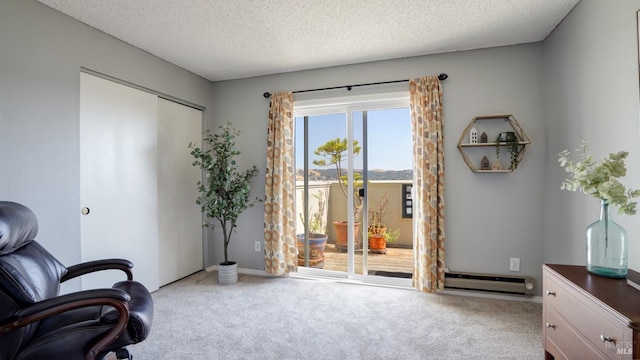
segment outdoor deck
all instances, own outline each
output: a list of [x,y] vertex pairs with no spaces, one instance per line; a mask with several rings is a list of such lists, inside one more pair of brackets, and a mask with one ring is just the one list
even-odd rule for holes
[[[377,271],[394,272],[398,272],[413,273],[413,250],[404,248],[387,248],[387,254],[374,254],[370,253],[368,257],[368,269],[369,273]],[[325,250],[325,261],[323,269],[328,270],[343,271],[347,271],[347,252],[341,252],[336,249],[334,244],[327,244]],[[361,250],[355,252],[355,272],[362,275],[362,263],[363,255]]]

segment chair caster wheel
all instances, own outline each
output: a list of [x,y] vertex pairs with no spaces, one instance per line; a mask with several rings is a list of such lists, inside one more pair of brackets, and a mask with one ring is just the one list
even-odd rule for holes
[[123,359],[132,360],[133,358],[132,356],[127,349],[123,348],[116,351],[115,354],[117,359]]

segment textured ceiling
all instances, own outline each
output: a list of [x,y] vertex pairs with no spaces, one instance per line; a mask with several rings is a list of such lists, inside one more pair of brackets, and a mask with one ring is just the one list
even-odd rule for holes
[[422,55],[542,41],[580,0],[259,0],[37,0],[47,5],[104,32],[213,81],[247,77],[331,66]]

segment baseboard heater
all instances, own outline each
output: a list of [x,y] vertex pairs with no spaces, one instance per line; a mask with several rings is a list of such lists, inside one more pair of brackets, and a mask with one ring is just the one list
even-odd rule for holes
[[459,272],[446,272],[444,285],[445,289],[468,290],[480,291],[498,293],[524,295],[533,296],[535,289],[535,278],[524,276],[515,276],[471,273]]

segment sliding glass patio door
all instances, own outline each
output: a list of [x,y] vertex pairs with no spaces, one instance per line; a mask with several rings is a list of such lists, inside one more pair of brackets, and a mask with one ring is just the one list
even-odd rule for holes
[[[296,103],[295,131],[296,193],[296,206],[299,259],[299,273],[327,276],[357,278],[399,272],[399,267],[390,265],[398,260],[387,255],[387,250],[370,249],[370,222],[387,221],[391,226],[384,242],[404,242],[407,263],[400,270],[405,270],[410,276],[413,262],[411,254],[411,218],[402,221],[403,184],[411,184],[411,135],[407,100],[378,100],[351,102],[336,105],[328,101],[326,105]],[[382,218],[373,211],[384,194],[388,202]],[[399,236],[400,231],[406,232],[402,240]],[[398,178],[400,173],[405,178]]]

